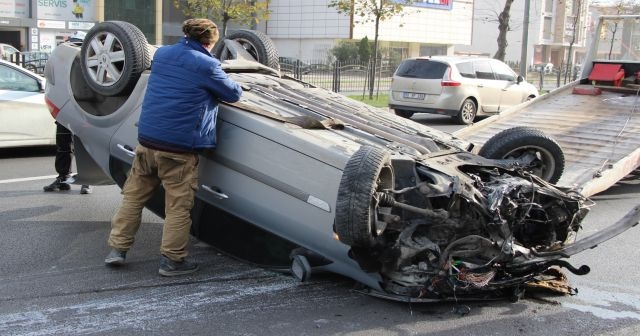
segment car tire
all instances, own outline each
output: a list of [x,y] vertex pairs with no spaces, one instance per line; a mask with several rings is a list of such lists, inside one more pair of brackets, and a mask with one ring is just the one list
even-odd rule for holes
[[395,114],[401,117],[409,119],[413,116],[414,112],[406,110],[399,109],[395,109]]
[[133,89],[143,71],[149,68],[151,63],[151,57],[145,36],[137,27],[129,23],[120,21],[107,21],[99,23],[92,27],[86,35],[81,48],[82,72],[87,84],[99,94],[106,96],[128,95]]
[[515,127],[500,132],[489,139],[480,150],[478,154],[486,158],[494,159],[517,158],[526,153],[534,154],[538,159],[534,161],[535,166],[529,171],[550,183],[557,183],[562,175],[565,164],[565,160],[563,152],[559,144],[553,139],[538,129],[527,127]]
[[393,171],[389,152],[378,147],[363,145],[349,160],[346,165],[339,186],[336,206],[335,229],[341,242],[354,247],[371,247],[375,245],[376,239],[384,230],[383,225],[377,226],[376,214],[378,206],[378,201],[376,193],[385,189],[393,189],[394,185]]
[[452,118],[459,124],[463,125],[467,125],[471,124],[474,120],[477,114],[477,106],[473,99],[467,98],[463,102],[459,111],[457,115]]
[[[240,29],[230,32],[224,39],[233,40],[241,44],[245,50],[247,52],[258,62],[266,66],[279,71],[280,67],[279,60],[279,55],[276,47],[272,40],[266,35],[261,32],[253,30]],[[225,47],[224,40],[221,39],[215,46],[212,53],[220,60],[222,61],[230,59],[231,55]]]
[[33,64],[26,64],[25,63],[24,68],[34,73],[37,73],[37,69],[35,65]]

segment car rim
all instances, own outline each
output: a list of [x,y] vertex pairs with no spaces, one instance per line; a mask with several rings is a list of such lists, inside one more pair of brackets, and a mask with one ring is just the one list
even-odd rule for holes
[[85,63],[91,78],[94,82],[102,86],[110,86],[116,83],[122,77],[122,73],[125,65],[125,55],[122,42],[113,34],[104,32],[97,34],[91,39],[86,57]]
[[475,108],[473,103],[469,101],[468,101],[464,103],[463,108],[461,113],[462,115],[462,119],[467,122],[473,120],[474,116],[474,110]]
[[551,178],[554,173],[556,166],[555,160],[551,152],[544,148],[536,146],[526,146],[522,147],[519,147],[506,154],[504,158],[516,159],[521,158],[526,155],[531,155],[536,158],[532,161],[528,170],[533,174],[547,181]]
[[259,57],[259,55],[256,46],[248,40],[240,38],[235,39],[235,41],[242,45],[245,50],[257,61],[260,62]]
[[382,214],[379,212],[380,204],[380,200],[376,194],[380,192],[384,192],[389,189],[393,189],[393,172],[390,166],[383,166],[377,179],[375,191],[371,198],[371,201],[369,205],[369,212],[371,228],[371,232],[374,238],[380,236],[386,228],[386,223],[378,217]]

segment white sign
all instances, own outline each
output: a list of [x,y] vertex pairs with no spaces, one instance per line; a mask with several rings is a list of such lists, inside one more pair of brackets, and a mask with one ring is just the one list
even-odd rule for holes
[[92,28],[95,24],[94,22],[85,22],[73,21],[69,21],[68,24],[68,29],[73,30],[88,30]]
[[29,18],[29,0],[22,0],[8,1],[0,0],[0,17]]
[[37,0],[37,18],[39,19],[75,21],[96,21],[95,1],[91,0]]
[[48,28],[61,29],[65,29],[66,27],[65,21],[42,20],[41,20],[37,20],[37,27],[40,28]]
[[31,28],[31,35],[38,35],[38,28]]

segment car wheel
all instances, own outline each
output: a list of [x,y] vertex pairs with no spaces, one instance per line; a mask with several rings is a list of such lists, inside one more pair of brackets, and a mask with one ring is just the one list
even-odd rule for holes
[[415,112],[405,110],[397,109],[395,109],[395,114],[399,116],[404,118],[408,118],[408,119],[412,117],[414,113]]
[[31,64],[25,64],[24,68],[32,72],[37,73],[37,69],[35,65]]
[[146,39],[143,33],[135,26],[129,23],[120,21],[108,21],[99,23],[92,27],[86,35],[81,48],[82,72],[87,83],[93,90],[102,95],[107,96],[127,95],[131,92],[143,71],[150,67],[151,58]]
[[557,183],[562,175],[564,169],[565,161],[563,152],[560,146],[556,141],[539,130],[528,127],[515,127],[503,131],[495,135],[487,141],[479,151],[479,155],[491,159],[505,159],[509,158],[513,159],[522,158],[526,155],[533,156],[533,160],[528,170],[533,174],[551,183]]
[[454,118],[457,123],[463,125],[467,125],[471,124],[474,120],[476,116],[477,112],[477,107],[475,102],[471,99],[468,98],[464,100],[459,112]]
[[387,151],[373,146],[363,145],[348,161],[343,173],[339,187],[336,207],[335,228],[341,242],[354,247],[370,247],[375,245],[375,238],[381,234],[385,228],[382,221],[378,221],[378,214],[379,202],[377,193],[394,187],[394,179],[390,156]]
[[[279,71],[280,67],[279,62],[279,55],[276,47],[272,40],[262,32],[251,30],[240,29],[229,33],[225,38],[225,40],[232,40],[240,44],[248,54],[252,56],[256,61],[264,65]],[[214,48],[213,53],[221,61],[229,59],[233,57],[222,39]]]

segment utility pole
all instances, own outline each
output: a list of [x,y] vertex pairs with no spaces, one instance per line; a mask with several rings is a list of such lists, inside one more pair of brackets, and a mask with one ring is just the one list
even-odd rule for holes
[[524,16],[523,23],[523,30],[521,50],[520,67],[519,66],[521,76],[526,77],[527,71],[528,47],[528,38],[530,6],[530,0],[525,0]]

